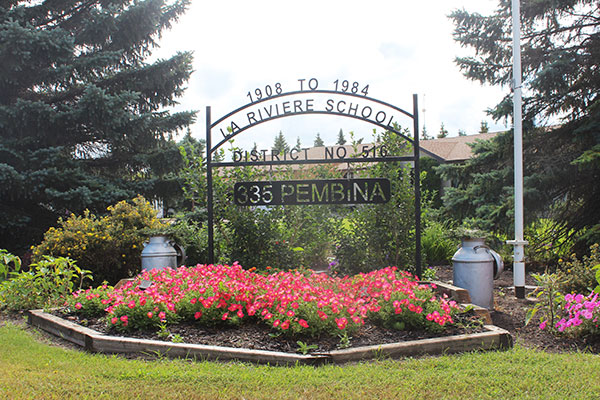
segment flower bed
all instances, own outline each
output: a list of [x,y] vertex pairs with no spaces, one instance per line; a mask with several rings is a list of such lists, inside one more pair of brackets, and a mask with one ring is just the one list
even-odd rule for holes
[[[368,320],[375,324],[389,329],[440,332],[449,324],[453,324],[453,315],[459,311],[458,304],[445,296],[435,296],[435,285],[419,284],[411,274],[391,267],[351,277],[333,278],[323,274],[303,274],[299,272],[280,272],[265,276],[245,270],[235,262],[232,266],[220,265],[199,265],[195,267],[147,271],[117,290],[105,286],[76,292],[67,300],[66,307],[82,316],[106,316],[109,326],[121,332],[136,330],[156,330],[162,327],[183,322],[194,323],[202,326],[239,325],[249,320],[258,321],[270,327],[277,334],[313,337],[347,335],[353,333]],[[146,289],[139,288],[143,281],[149,281],[153,284]]]

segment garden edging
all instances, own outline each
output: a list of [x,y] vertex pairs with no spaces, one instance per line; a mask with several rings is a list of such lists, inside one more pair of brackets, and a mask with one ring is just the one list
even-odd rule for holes
[[298,364],[319,365],[327,362],[340,363],[378,358],[393,358],[423,355],[436,355],[481,350],[506,349],[512,347],[512,338],[509,332],[492,325],[484,325],[485,332],[417,340],[405,342],[359,347],[311,355],[307,355],[270,351],[181,343],[165,342],[154,340],[109,336],[58,317],[40,310],[30,310],[28,317],[28,323],[65,340],[76,344],[91,352],[129,354],[161,355],[174,358],[190,358],[212,360],[232,360],[283,365]]
[[[108,353],[159,355],[175,358],[189,358],[207,360],[237,360],[265,364],[290,365],[298,364],[317,365],[329,362],[338,363],[367,360],[377,358],[393,358],[423,355],[437,355],[482,350],[506,349],[512,347],[512,337],[508,331],[492,325],[488,310],[473,305],[474,311],[485,320],[484,332],[425,339],[404,342],[358,347],[308,355],[272,351],[170,342],[125,337],[109,336],[40,310],[31,310],[28,314],[28,323],[65,340],[78,345],[91,352]],[[440,282],[432,282],[438,286],[437,290],[448,295],[464,305],[470,301],[468,291]]]

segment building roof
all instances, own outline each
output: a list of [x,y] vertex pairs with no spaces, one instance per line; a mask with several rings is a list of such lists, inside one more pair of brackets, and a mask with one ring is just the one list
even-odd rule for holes
[[453,162],[464,161],[472,157],[472,150],[469,144],[474,143],[478,140],[488,140],[496,136],[498,132],[492,133],[483,133],[474,135],[450,137],[436,139],[424,140],[420,141],[420,146],[424,149],[440,157],[446,162]]

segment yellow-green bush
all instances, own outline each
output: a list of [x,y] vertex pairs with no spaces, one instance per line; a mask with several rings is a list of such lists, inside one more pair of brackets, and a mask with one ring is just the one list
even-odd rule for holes
[[559,259],[559,265],[557,270],[557,274],[560,285],[560,290],[564,293],[581,293],[585,295],[593,290],[598,283],[596,279],[596,271],[595,267],[600,264],[600,245],[596,243],[590,246],[590,256],[584,255],[580,261],[574,254],[569,258]]
[[78,216],[73,214],[66,219],[58,219],[58,227],[51,227],[45,234],[42,243],[33,249],[33,262],[39,261],[44,255],[69,257],[76,260],[80,267],[92,271],[94,278],[97,283],[105,280],[114,284],[120,279],[132,276],[139,272],[141,263],[140,257],[143,243],[147,236],[142,233],[143,229],[163,227],[163,224],[156,217],[156,212],[143,197],[139,196],[130,202],[122,201],[107,208],[108,215],[99,217],[86,210],[83,215]]

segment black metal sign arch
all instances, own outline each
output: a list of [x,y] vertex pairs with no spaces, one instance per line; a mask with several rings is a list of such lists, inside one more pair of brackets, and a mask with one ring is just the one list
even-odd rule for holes
[[[206,107],[206,156],[207,178],[208,248],[209,263],[214,263],[214,251],[213,168],[227,166],[313,164],[411,161],[414,169],[415,217],[415,267],[417,276],[421,276],[421,237],[420,216],[421,212],[420,175],[420,166],[419,157],[422,150],[419,145],[418,99],[416,94],[413,95],[413,109],[412,113],[377,99],[368,97],[357,92],[333,90],[320,90],[312,89],[287,92],[279,91],[263,98],[254,100],[249,92],[251,102],[212,122],[210,105]],[[263,159],[225,161],[217,162],[213,161],[213,155],[220,147],[239,134],[263,123],[282,118],[301,115],[327,115],[357,119],[399,135],[413,145],[413,154],[409,156],[381,156],[346,158],[305,159],[299,160],[298,157],[282,160],[277,157],[266,158],[263,153]],[[413,137],[407,136],[396,128],[396,116],[408,117],[413,120]],[[222,136],[214,146],[211,132],[217,128]],[[435,158],[439,158],[430,152],[424,151]]]

